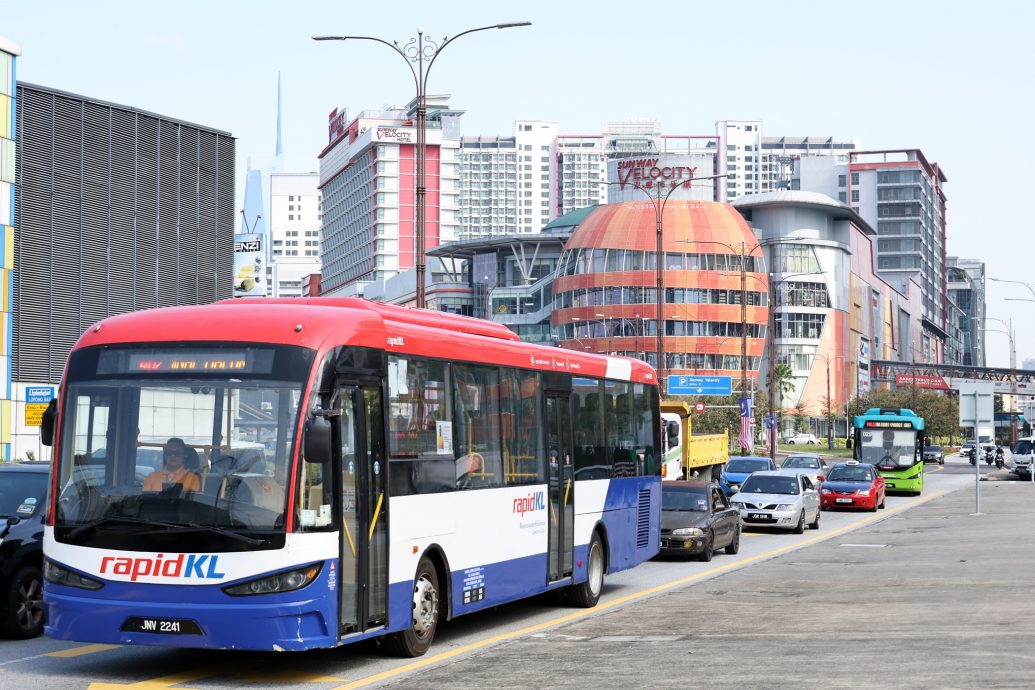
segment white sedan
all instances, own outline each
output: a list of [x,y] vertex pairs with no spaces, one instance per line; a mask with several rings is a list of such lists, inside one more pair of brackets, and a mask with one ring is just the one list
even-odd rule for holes
[[821,514],[819,493],[807,475],[792,469],[790,470],[761,471],[751,474],[741,486],[740,491],[732,500],[732,504],[739,510],[743,526],[773,527],[792,530],[799,534],[803,533],[806,523],[812,529],[818,529]]

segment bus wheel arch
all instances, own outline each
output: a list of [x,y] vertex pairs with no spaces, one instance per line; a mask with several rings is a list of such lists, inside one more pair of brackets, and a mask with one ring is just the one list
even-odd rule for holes
[[383,646],[394,655],[405,658],[413,658],[422,656],[427,652],[434,640],[439,622],[448,616],[449,598],[449,570],[444,555],[438,545],[427,548],[422,554],[415,569],[412,584],[411,617],[406,627],[384,638]]
[[453,616],[453,609],[451,591],[451,572],[448,561],[441,546],[437,544],[432,544],[427,547],[422,555],[422,559],[426,558],[431,561],[435,568],[438,576],[439,586],[439,604],[440,618],[451,620]]
[[593,608],[598,602],[602,591],[609,558],[602,526],[598,523],[592,532],[587,551],[586,560],[587,577],[583,582],[566,586],[565,591],[568,602],[577,607],[584,608]]
[[610,572],[611,553],[609,541],[606,528],[602,521],[598,521],[593,530],[593,534],[597,536],[600,540],[603,548],[604,564],[604,570],[605,574]]

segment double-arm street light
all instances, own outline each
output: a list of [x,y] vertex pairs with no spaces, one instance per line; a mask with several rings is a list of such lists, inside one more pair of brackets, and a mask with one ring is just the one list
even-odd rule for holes
[[425,266],[426,262],[425,247],[426,196],[425,173],[426,147],[426,112],[427,80],[435,60],[448,45],[460,37],[471,33],[493,29],[502,29],[532,25],[528,21],[504,23],[468,29],[451,37],[443,37],[440,42],[425,38],[423,29],[417,28],[417,36],[401,47],[397,41],[390,42],[377,37],[353,35],[328,35],[312,36],[313,40],[320,41],[369,40],[388,46],[404,59],[412,74],[416,89],[416,121],[417,130],[416,163],[415,259],[416,277],[416,307],[425,309]]
[[664,345],[664,270],[663,219],[665,207],[675,191],[679,189],[691,189],[694,181],[718,179],[727,175],[714,175],[702,177],[695,177],[679,182],[668,182],[661,180],[651,180],[642,184],[633,180],[611,182],[607,181],[597,182],[601,185],[628,185],[643,193],[652,204],[656,221],[656,282],[657,332],[656,336],[657,368],[660,388],[663,394],[667,394],[667,378],[664,373],[665,368]]

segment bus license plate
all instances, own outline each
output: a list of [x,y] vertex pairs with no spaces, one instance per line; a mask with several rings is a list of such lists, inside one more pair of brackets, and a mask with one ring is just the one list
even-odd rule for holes
[[191,620],[135,617],[127,619],[120,629],[124,632],[140,632],[160,634],[179,634],[202,635],[201,631],[197,624]]
[[765,513],[749,513],[748,518],[751,519],[769,519],[769,514]]

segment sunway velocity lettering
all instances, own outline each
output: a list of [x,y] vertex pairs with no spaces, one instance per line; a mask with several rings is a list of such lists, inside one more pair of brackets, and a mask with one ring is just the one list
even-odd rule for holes
[[517,498],[513,500],[513,513],[523,516],[527,513],[535,512],[541,510],[545,510],[545,494],[542,490],[534,493],[530,493],[527,497]]
[[99,575],[108,574],[130,576],[130,581],[136,582],[140,577],[155,577],[207,579],[222,579],[226,574],[217,570],[218,556],[209,554],[180,554],[173,558],[165,558],[164,554],[158,554],[155,558],[147,557],[132,558],[126,557],[102,557]]

